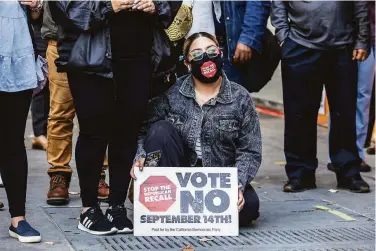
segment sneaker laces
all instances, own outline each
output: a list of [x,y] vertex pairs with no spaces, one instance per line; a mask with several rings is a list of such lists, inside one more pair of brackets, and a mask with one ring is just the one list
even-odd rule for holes
[[51,179],[51,190],[56,189],[54,188],[62,187],[66,188],[66,181],[64,176],[60,175],[54,175]]
[[118,206],[113,206],[110,212],[112,213],[110,213],[114,218],[121,217],[127,217],[127,211],[125,207],[123,206],[125,205],[116,205]]

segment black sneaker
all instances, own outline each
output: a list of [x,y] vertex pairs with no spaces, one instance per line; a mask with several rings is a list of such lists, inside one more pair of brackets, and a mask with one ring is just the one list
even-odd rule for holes
[[291,193],[302,192],[308,190],[317,188],[316,183],[315,185],[315,181],[314,177],[312,180],[305,180],[298,178],[292,178],[287,182],[283,188],[283,191],[287,193]]
[[127,215],[127,211],[124,205],[116,205],[118,206],[113,206],[106,210],[106,217],[109,221],[113,223],[118,230],[117,232],[120,233],[132,233],[133,231],[133,223],[128,219]]
[[350,192],[359,193],[368,193],[370,192],[370,188],[368,183],[365,182],[359,174],[358,174],[354,176],[346,177],[341,175],[337,173],[337,180],[338,184],[337,187],[341,189],[349,190]]
[[80,215],[80,221],[78,227],[81,230],[89,233],[95,235],[106,235],[113,234],[117,232],[117,230],[111,222],[104,216],[102,211],[98,205],[97,207],[93,207],[87,210],[85,213]]

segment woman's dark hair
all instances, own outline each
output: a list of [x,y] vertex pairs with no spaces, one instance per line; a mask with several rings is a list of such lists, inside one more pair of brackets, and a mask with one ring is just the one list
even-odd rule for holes
[[195,33],[188,37],[184,43],[183,49],[183,53],[185,60],[188,56],[189,52],[189,50],[192,44],[196,39],[201,37],[205,37],[211,40],[218,46],[219,46],[218,39],[217,41],[216,37],[206,32],[197,32],[199,33]]

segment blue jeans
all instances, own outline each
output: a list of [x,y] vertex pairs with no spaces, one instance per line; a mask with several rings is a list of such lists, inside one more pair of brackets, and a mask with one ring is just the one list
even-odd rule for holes
[[357,140],[357,146],[359,155],[361,159],[364,159],[364,153],[363,151],[367,135],[367,131],[369,122],[369,113],[372,93],[372,89],[375,76],[375,49],[376,48],[372,47],[369,56],[366,61],[358,63],[358,86],[357,105],[356,118]]
[[343,176],[352,176],[358,174],[360,161],[356,145],[356,135],[355,116],[356,112],[357,68],[356,62],[352,60],[352,45],[341,49],[315,50],[305,47],[288,38],[285,42],[282,49],[282,70],[283,92],[285,115],[285,140],[286,172],[289,178],[300,178],[306,174],[314,172],[318,165],[317,154],[317,119],[323,87],[325,85],[331,113],[331,119],[333,130],[330,131],[330,154],[334,167],[340,169]]
[[[372,94],[372,90],[375,76],[375,49],[376,48],[372,47],[369,56],[366,61],[362,62],[358,62],[358,84],[356,118],[356,126],[357,140],[356,140],[359,157],[364,160],[364,151],[363,151],[367,135],[369,120],[370,106]],[[331,124],[329,118],[329,130],[331,130]],[[329,156],[329,158],[329,164],[331,161]]]

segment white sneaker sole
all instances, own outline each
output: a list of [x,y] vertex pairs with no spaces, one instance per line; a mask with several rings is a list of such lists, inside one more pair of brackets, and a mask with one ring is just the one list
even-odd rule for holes
[[20,242],[25,243],[39,243],[41,240],[41,236],[31,236],[23,237],[25,236],[20,236],[16,233],[10,230],[9,231],[9,235],[14,238],[18,239]]
[[87,228],[80,223],[79,222],[78,229],[79,229],[86,232],[91,234],[94,235],[108,235],[117,233],[118,230],[115,228],[113,228],[109,231],[104,231],[98,232],[100,231],[94,231]]
[[133,233],[133,229],[125,228],[121,230],[118,230],[117,233],[119,234],[124,234]]

